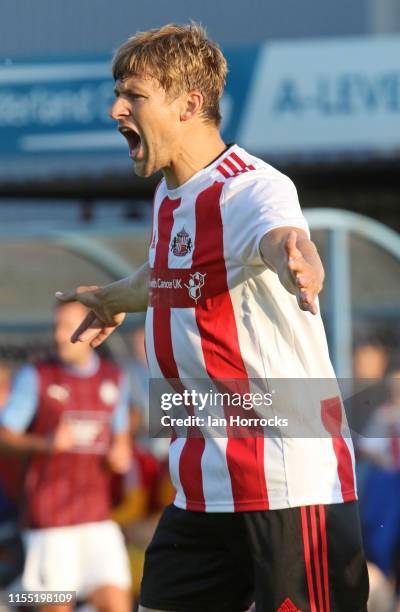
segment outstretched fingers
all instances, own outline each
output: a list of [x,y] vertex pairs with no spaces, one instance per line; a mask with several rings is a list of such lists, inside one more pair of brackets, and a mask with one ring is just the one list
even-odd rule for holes
[[[54,296],[61,302],[65,303],[78,301],[79,302],[86,306],[90,306],[90,301],[92,297],[90,294],[100,287],[96,286],[80,286],[73,290],[64,292],[62,291],[57,291]],[[83,295],[87,293],[89,295]]]
[[97,334],[90,342],[90,345],[92,348],[96,348],[102,344],[111,334],[115,329],[115,327],[103,327]]
[[288,235],[285,244],[285,249],[287,257],[287,266],[290,272],[293,281],[296,287],[296,295],[298,304],[301,310],[310,312],[314,315],[318,313],[318,308],[315,300],[320,290],[314,268],[307,260],[297,245],[298,234],[295,230],[291,230]]
[[286,238],[285,248],[288,259],[288,261],[295,260],[302,256],[301,252],[297,247],[297,233],[295,230],[291,230],[288,235],[287,240]]
[[74,290],[66,292],[57,292],[56,297],[61,303],[78,302],[90,310],[81,323],[71,336],[71,342],[88,342],[94,348],[103,343],[108,337],[123,321],[125,317],[125,313],[120,313],[114,314],[108,309],[105,306],[101,296],[97,290],[102,290],[97,286],[81,286]]
[[97,318],[95,312],[90,311],[86,316],[78,327],[74,332],[71,337],[71,342],[75,343],[79,341],[84,342],[90,341],[98,334],[100,329],[102,329],[103,325]]
[[318,309],[314,299],[310,293],[304,290],[300,290],[297,294],[297,299],[299,306],[301,310],[310,312],[310,313],[315,315],[318,313]]
[[59,302],[66,303],[73,302],[77,301],[77,293],[74,289],[73,291],[64,292],[58,291],[55,294],[55,296]]
[[111,334],[115,330],[115,326],[106,326],[106,324],[98,319],[95,313],[91,310],[88,314],[77,329],[76,329],[71,338],[71,342],[89,342],[92,348],[96,348],[102,344]]

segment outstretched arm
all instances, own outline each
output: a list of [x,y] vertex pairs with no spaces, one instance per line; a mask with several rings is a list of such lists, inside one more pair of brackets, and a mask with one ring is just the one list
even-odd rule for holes
[[56,296],[58,300],[65,303],[78,301],[91,310],[71,337],[72,342],[89,342],[93,349],[100,345],[123,321],[127,312],[143,312],[147,309],[149,268],[147,262],[131,276],[102,287],[93,286],[79,287],[75,290],[68,292],[57,292]]
[[296,296],[300,308],[313,314],[318,314],[316,299],[322,288],[324,279],[324,273],[323,266],[314,243],[310,240],[305,232],[297,228],[283,227],[269,231],[261,240],[260,248],[263,259],[278,275],[281,282],[285,289]]

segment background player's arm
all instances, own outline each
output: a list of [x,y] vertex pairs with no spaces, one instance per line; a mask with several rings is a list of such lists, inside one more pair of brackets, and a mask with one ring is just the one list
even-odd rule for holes
[[128,432],[123,433],[114,434],[111,445],[107,455],[107,462],[110,469],[117,474],[123,474],[128,471],[132,460],[132,448],[130,440],[130,436]]
[[14,377],[10,396],[1,414],[0,423],[0,448],[3,452],[14,454],[50,453],[68,450],[73,444],[72,433],[67,424],[62,422],[53,433],[48,436],[32,433],[26,431],[35,417],[39,395],[36,369],[31,364],[21,368]]
[[52,435],[47,437],[37,434],[14,431],[5,427],[0,427],[0,448],[2,452],[11,454],[22,455],[28,455],[36,453],[50,453],[61,452],[69,450],[73,444],[72,435],[66,424],[61,424]]
[[121,376],[119,388],[119,397],[112,416],[112,435],[111,444],[106,457],[107,463],[110,469],[117,474],[122,474],[127,472],[130,468],[132,457],[132,449],[129,425],[130,395],[130,387],[128,377],[125,372]]
[[262,239],[260,243],[260,252],[265,262],[278,274],[280,281],[287,291],[295,295],[300,308],[313,314],[318,314],[317,306],[315,301],[323,286],[324,276],[323,266],[314,243],[308,237],[305,231],[298,228],[286,227],[281,227],[269,231]]
[[56,292],[56,298],[63,302],[79,302],[91,310],[74,333],[71,339],[73,342],[80,341],[88,341],[93,348],[99,346],[123,321],[127,312],[143,312],[147,309],[148,293],[149,265],[147,262],[132,275],[103,287],[92,286],[80,287],[70,292]]

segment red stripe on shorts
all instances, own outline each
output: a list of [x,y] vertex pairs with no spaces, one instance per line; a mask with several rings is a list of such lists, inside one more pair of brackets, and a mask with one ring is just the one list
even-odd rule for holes
[[304,506],[300,507],[302,530],[304,554],[306,574],[308,588],[309,594],[310,608],[310,612],[317,612],[316,602],[315,597],[312,576],[311,557],[310,550],[308,529],[307,518],[307,508]]
[[327,536],[326,529],[326,523],[325,508],[322,504],[319,507],[320,528],[321,536],[322,561],[323,575],[324,592],[325,596],[325,602],[326,612],[330,612],[330,593],[329,586],[328,563]]
[[319,612],[324,612],[323,598],[322,589],[321,574],[321,570],[319,556],[319,546],[317,528],[316,514],[316,510],[313,504],[310,508],[311,525],[312,537],[312,543],[315,573],[316,577],[317,591],[318,596]]

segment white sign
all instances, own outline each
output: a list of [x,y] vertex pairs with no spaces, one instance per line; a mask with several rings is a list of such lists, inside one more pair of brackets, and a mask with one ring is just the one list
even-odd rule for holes
[[261,52],[238,136],[238,142],[256,153],[295,154],[357,152],[389,153],[400,148],[400,36],[387,36],[281,42],[269,44]]

